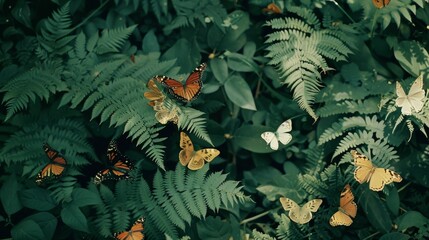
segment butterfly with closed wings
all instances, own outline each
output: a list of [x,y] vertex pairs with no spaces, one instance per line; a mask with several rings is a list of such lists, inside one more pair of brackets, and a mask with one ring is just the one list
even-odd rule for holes
[[262,139],[267,143],[267,146],[269,144],[271,149],[274,150],[278,150],[279,146],[279,142],[280,142],[284,145],[288,144],[292,139],[292,135],[289,133],[292,129],[292,122],[289,118],[281,124],[276,131],[277,132],[270,132],[268,131],[261,134]]
[[420,75],[414,82],[411,87],[408,94],[407,95],[399,82],[396,82],[396,93],[398,97],[396,100],[396,106],[401,107],[401,111],[403,115],[411,115],[413,110],[415,112],[420,112],[422,109],[424,104],[425,92],[423,89],[423,75]]
[[163,101],[165,98],[164,94],[160,91],[154,80],[155,79],[150,79],[147,84],[147,87],[149,91],[147,91],[144,93],[144,97],[149,100],[149,102],[148,104],[153,107],[154,107],[156,102],[163,102]]
[[315,199],[311,200],[306,203],[301,207],[294,201],[290,199],[285,197],[281,197],[280,200],[282,206],[285,211],[289,211],[289,215],[288,215],[291,220],[299,224],[304,224],[309,222],[312,218],[312,212],[316,212],[322,203],[323,201],[320,199]]
[[136,220],[136,221],[133,225],[130,230],[116,233],[114,235],[115,239],[120,240],[143,240],[144,238],[144,234],[142,233],[144,229],[144,224],[143,226],[144,220],[144,218],[140,218]]
[[99,184],[103,181],[112,179],[113,180],[117,180],[126,179],[130,176],[128,174],[133,168],[135,164],[125,156],[120,153],[114,140],[113,139],[109,144],[107,152],[108,161],[112,165],[100,171],[95,175],[94,180],[94,184]]
[[340,206],[338,209],[338,211],[333,214],[330,219],[329,222],[331,226],[350,226],[353,222],[352,217],[353,219],[356,215],[357,211],[357,206],[355,202],[352,200],[354,200],[354,196],[351,190],[351,188],[349,184],[347,184],[341,193],[340,198]]
[[46,143],[43,146],[43,148],[50,161],[38,174],[35,180],[37,184],[41,184],[45,181],[49,179],[56,178],[60,177],[64,171],[67,163],[63,156],[57,151],[55,150]]
[[361,184],[367,182],[369,183],[369,188],[374,191],[379,191],[383,190],[385,185],[394,182],[401,182],[402,178],[399,174],[393,171],[388,169],[375,167],[369,159],[364,155],[359,153],[355,150],[351,150],[351,154],[354,160],[354,164],[356,168],[354,172],[354,176],[355,180]]
[[182,165],[187,167],[191,170],[196,170],[200,169],[205,165],[205,161],[210,162],[221,153],[219,150],[212,148],[208,148],[202,149],[195,151],[193,144],[191,140],[187,134],[181,131],[180,136],[180,148],[183,148],[179,153],[179,160]]
[[189,75],[184,84],[176,80],[166,76],[155,76],[155,79],[160,82],[168,89],[169,93],[184,102],[189,102],[193,100],[198,96],[201,91],[202,87],[202,77],[203,73],[207,66],[206,63],[202,63],[202,64],[195,68],[193,72]]

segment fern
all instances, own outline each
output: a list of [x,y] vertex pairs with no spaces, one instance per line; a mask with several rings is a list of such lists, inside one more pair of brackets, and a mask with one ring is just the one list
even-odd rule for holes
[[[184,231],[190,225],[192,218],[205,218],[209,209],[216,212],[221,207],[234,206],[238,203],[247,201],[250,199],[241,192],[241,187],[237,187],[238,182],[226,180],[226,175],[218,172],[207,176],[208,165],[197,171],[189,171],[178,163],[175,171],[168,171],[163,174],[157,172],[153,180],[153,190],[151,191],[144,179],[133,181],[122,181],[117,183],[114,194],[102,184],[100,186],[100,193],[103,203],[96,207],[98,218],[93,220],[97,228],[104,233],[105,238],[109,235],[107,229],[112,226],[116,227],[120,230],[126,229],[128,223],[139,216],[145,217],[145,234],[151,239],[161,239],[163,235],[159,233],[165,233],[176,239],[178,235],[176,227]],[[103,208],[110,205],[111,210],[106,212]],[[113,224],[108,219],[113,217]],[[136,194],[127,194],[134,191]]]
[[204,112],[201,112],[195,109],[186,107],[182,107],[179,116],[178,127],[179,129],[183,129],[195,134],[197,137],[201,138],[212,145],[213,145],[205,127],[206,123],[206,119],[201,116],[204,115]]
[[96,46],[95,52],[98,54],[104,54],[110,52],[118,52],[120,47],[121,47],[128,38],[130,34],[134,31],[137,26],[138,25],[134,25],[126,28],[119,28],[108,30],[107,29],[103,30],[102,34],[98,41],[97,48]]
[[[411,23],[412,23],[412,18],[410,14],[416,15],[416,6],[417,4],[421,7],[423,8],[423,1],[419,0],[408,0],[404,1],[393,1],[386,7],[380,10],[380,21],[382,22],[382,26],[383,30],[387,28],[392,22],[393,21],[395,22],[398,28],[401,24],[401,16],[407,20]],[[416,4],[412,4],[413,1]]]
[[277,65],[283,79],[282,82],[292,89],[294,98],[302,109],[306,110],[315,120],[317,116],[311,106],[315,102],[315,97],[321,87],[321,80],[320,69],[324,72],[330,70],[325,58],[330,58],[339,61],[346,60],[351,51],[354,42],[346,42],[341,36],[346,35],[330,29],[319,30],[320,23],[312,12],[298,8],[294,8],[289,10],[291,10],[304,18],[305,20],[286,18],[282,20],[276,19],[269,21],[266,25],[272,28],[274,32],[269,34],[266,42],[271,44],[267,48],[268,52],[267,57],[271,59],[268,64]]

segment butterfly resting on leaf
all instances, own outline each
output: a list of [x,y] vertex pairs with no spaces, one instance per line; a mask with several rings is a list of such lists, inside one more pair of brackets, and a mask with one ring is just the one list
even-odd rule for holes
[[169,93],[180,100],[184,102],[189,102],[197,98],[197,97],[201,91],[202,87],[202,79],[203,73],[207,66],[206,63],[202,63],[202,64],[195,68],[191,74],[189,75],[184,84],[172,78],[165,76],[155,76],[155,79],[160,82],[168,89]]
[[279,142],[280,142],[284,145],[288,144],[292,139],[292,135],[289,133],[292,129],[292,122],[290,119],[285,121],[280,125],[276,131],[277,132],[270,132],[268,131],[261,134],[261,138],[268,144],[269,144],[271,149],[274,150],[278,150],[279,146]]
[[350,226],[353,222],[352,217],[353,219],[356,215],[357,211],[357,206],[355,202],[352,200],[354,200],[354,196],[351,190],[351,188],[349,184],[347,184],[341,193],[340,198],[340,205],[337,212],[334,213],[331,217],[329,221],[330,225],[333,226]]
[[208,148],[202,149],[195,151],[193,144],[191,140],[187,134],[181,131],[180,136],[180,148],[183,148],[179,153],[179,160],[182,165],[187,167],[191,170],[196,170],[200,169],[205,165],[205,161],[210,162],[221,153],[219,150],[212,148]]
[[289,211],[289,215],[288,215],[291,220],[299,224],[304,224],[309,222],[312,218],[312,212],[316,212],[319,208],[323,201],[320,199],[315,199],[311,200],[306,203],[301,207],[294,201],[290,199],[285,197],[281,197],[280,200],[281,204],[285,211]]
[[47,180],[60,177],[64,171],[67,164],[66,160],[64,158],[59,152],[55,150],[46,143],[42,146],[46,154],[50,160],[50,162],[46,165],[43,168],[38,174],[35,180],[37,184],[41,184]]
[[425,90],[423,90],[423,75],[420,75],[413,83],[407,95],[400,83],[396,81],[396,92],[397,96],[396,102],[396,106],[401,107],[401,111],[403,115],[410,115],[414,112],[420,112],[424,106],[425,94]]
[[364,155],[359,153],[355,150],[353,150],[350,152],[354,160],[354,164],[356,168],[354,172],[354,176],[355,180],[361,184],[365,182],[369,182],[369,188],[374,191],[379,191],[383,190],[385,185],[394,182],[401,182],[402,178],[399,174],[391,170],[383,168],[375,167],[369,159]]
[[143,226],[144,221],[144,218],[140,218],[136,220],[136,221],[130,229],[131,230],[115,233],[114,235],[115,239],[120,240],[143,240],[144,238],[144,234],[142,233],[144,229],[144,224]]

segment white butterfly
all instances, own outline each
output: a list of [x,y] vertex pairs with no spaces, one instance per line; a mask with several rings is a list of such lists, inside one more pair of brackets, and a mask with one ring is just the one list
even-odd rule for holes
[[301,207],[295,202],[294,201],[290,199],[285,197],[281,197],[280,200],[281,204],[284,209],[284,210],[289,211],[289,218],[293,221],[300,224],[304,224],[308,222],[312,219],[312,212],[316,212],[322,203],[322,199],[315,199],[311,200],[306,203]]
[[411,115],[413,110],[416,112],[420,112],[423,107],[424,103],[423,101],[425,97],[425,92],[423,89],[423,75],[420,75],[414,82],[411,87],[409,92],[408,95],[407,95],[399,82],[396,82],[396,93],[398,97],[396,100],[396,106],[401,107],[401,111],[403,115]]
[[275,133],[273,132],[268,132],[268,131],[261,134],[262,139],[268,144],[269,144],[271,149],[276,150],[278,149],[279,145],[279,141],[284,145],[288,144],[292,139],[292,135],[289,133],[292,129],[292,123],[290,119],[284,122],[280,125]]

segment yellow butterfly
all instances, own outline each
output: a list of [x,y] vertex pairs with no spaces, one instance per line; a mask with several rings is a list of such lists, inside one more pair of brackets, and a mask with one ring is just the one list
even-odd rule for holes
[[414,82],[411,87],[409,91],[408,95],[407,95],[399,82],[396,82],[396,92],[398,97],[396,100],[396,106],[401,107],[401,111],[403,115],[411,115],[413,109],[416,113],[422,110],[424,104],[425,92],[423,89],[423,75],[420,75]]
[[153,107],[155,104],[155,102],[161,102],[163,101],[165,97],[161,91],[159,89],[155,83],[156,82],[152,79],[150,79],[147,84],[149,91],[148,91],[144,93],[144,97],[149,100],[149,105]]
[[294,201],[290,199],[285,197],[281,197],[280,200],[281,204],[285,211],[289,211],[289,218],[293,221],[299,224],[304,224],[309,222],[312,218],[312,212],[316,212],[322,203],[322,199],[315,199],[311,200],[306,203],[301,207]]
[[154,101],[154,105],[155,104],[153,107],[156,112],[155,115],[156,120],[162,124],[168,124],[166,123],[170,121],[173,122],[175,124],[177,124],[179,120],[178,109],[178,107],[177,106],[173,106],[171,110],[167,109],[168,108],[164,106],[164,102],[156,101]]
[[357,211],[357,207],[356,203],[352,200],[354,200],[354,196],[351,190],[351,188],[349,184],[347,184],[341,193],[340,198],[340,206],[338,209],[338,211],[333,214],[330,219],[329,222],[331,226],[337,226],[341,225],[346,226],[350,226],[353,222],[352,217],[353,219],[356,215]]
[[191,170],[196,170],[201,169],[204,165],[204,161],[211,162],[214,158],[220,154],[219,150],[212,148],[201,149],[196,151],[195,150],[192,142],[188,135],[181,131],[180,140],[180,147],[183,149],[179,153],[179,158],[180,162],[183,166],[187,166]]
[[391,170],[383,168],[379,168],[375,167],[369,159],[364,155],[359,153],[355,150],[351,150],[351,154],[354,160],[354,164],[356,168],[354,172],[354,178],[361,184],[365,182],[369,182],[369,188],[374,191],[379,191],[383,190],[384,186],[393,182],[401,182],[402,178],[399,174]]

